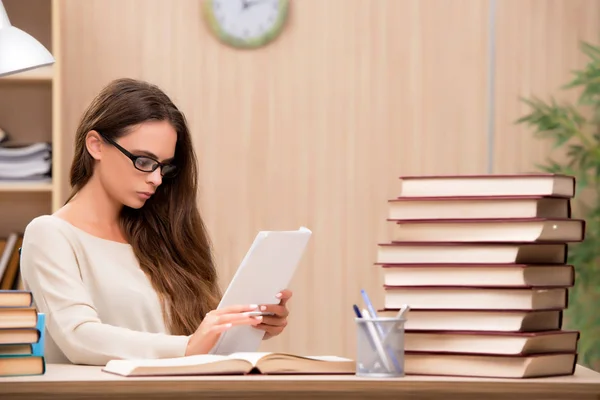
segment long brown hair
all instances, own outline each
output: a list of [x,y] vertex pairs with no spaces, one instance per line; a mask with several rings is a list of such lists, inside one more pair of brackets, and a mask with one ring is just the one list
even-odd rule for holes
[[74,156],[70,173],[71,194],[67,202],[87,183],[93,174],[94,160],[86,149],[86,136],[91,129],[100,132],[114,140],[126,134],[133,125],[152,120],[169,121],[177,132],[177,141],[174,161],[177,166],[177,175],[170,179],[164,179],[154,195],[139,209],[124,207],[121,214],[122,229],[131,245],[143,271],[148,275],[161,300],[165,322],[171,333],[188,335],[194,332],[207,312],[215,308],[220,296],[210,243],[205,226],[197,207],[198,174],[196,157],[185,117],[172,102],[168,96],[156,86],[142,81],[124,78],[111,81],[91,103],[83,115],[76,132]]

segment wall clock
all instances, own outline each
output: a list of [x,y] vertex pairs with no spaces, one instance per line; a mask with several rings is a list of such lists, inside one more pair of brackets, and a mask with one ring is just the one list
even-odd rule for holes
[[288,17],[290,0],[205,0],[204,7],[204,14],[210,30],[217,38],[226,44],[238,48],[257,48],[265,45],[278,37],[284,27]]

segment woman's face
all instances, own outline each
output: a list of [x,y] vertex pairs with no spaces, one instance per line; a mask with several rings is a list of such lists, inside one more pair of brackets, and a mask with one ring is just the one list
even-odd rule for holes
[[168,121],[149,121],[134,127],[125,135],[115,140],[116,146],[105,140],[101,142],[101,160],[96,167],[102,184],[108,192],[110,197],[126,206],[133,208],[141,208],[161,184],[163,179],[160,166],[152,172],[145,172],[135,168],[133,161],[117,146],[134,156],[143,156],[147,158],[137,160],[136,165],[143,169],[149,169],[156,161],[167,164],[173,160],[175,152],[177,137],[177,132]]

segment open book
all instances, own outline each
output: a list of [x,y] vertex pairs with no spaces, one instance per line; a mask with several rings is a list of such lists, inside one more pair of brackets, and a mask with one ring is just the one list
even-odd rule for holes
[[161,359],[123,360],[110,360],[102,370],[106,372],[124,376],[155,376],[178,375],[207,375],[256,374],[355,374],[355,360],[334,356],[300,356],[282,353],[256,352],[241,352],[228,355],[214,355],[210,354]]

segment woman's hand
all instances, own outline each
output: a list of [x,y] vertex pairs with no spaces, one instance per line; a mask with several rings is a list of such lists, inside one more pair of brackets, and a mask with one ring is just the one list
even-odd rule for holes
[[264,305],[260,306],[260,311],[274,313],[274,316],[263,316],[262,323],[254,326],[255,328],[264,330],[266,333],[263,339],[267,339],[279,335],[283,330],[287,324],[287,317],[289,314],[286,304],[292,296],[292,292],[286,289],[280,292],[276,297],[280,298],[279,304],[273,305]]
[[222,332],[236,325],[256,325],[261,323],[264,317],[258,316],[250,316],[245,313],[252,311],[258,311],[258,305],[239,305],[226,307],[218,310],[213,310],[207,313],[201,324],[195,332],[190,338],[187,346],[185,356],[189,355],[204,354],[208,353],[217,342]]

